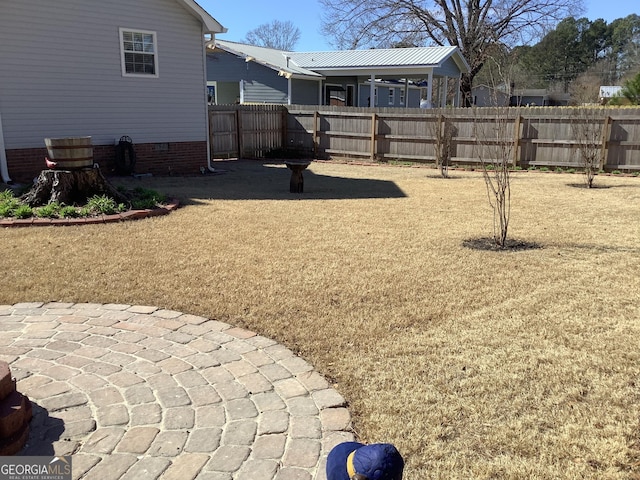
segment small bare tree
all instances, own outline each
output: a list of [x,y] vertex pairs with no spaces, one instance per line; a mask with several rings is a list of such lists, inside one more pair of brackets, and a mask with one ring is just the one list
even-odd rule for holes
[[510,173],[514,162],[517,145],[515,139],[518,132],[514,131],[519,124],[519,108],[499,107],[494,107],[489,110],[491,114],[481,116],[478,109],[474,109],[475,113],[474,132],[478,156],[482,166],[483,177],[486,185],[488,198],[493,211],[493,237],[497,246],[504,249],[507,245],[507,239],[511,209],[511,183]]
[[448,178],[448,170],[451,162],[452,152],[452,145],[454,128],[451,119],[447,118],[442,112],[436,110],[434,117],[434,121],[428,124],[431,136],[435,139],[434,148],[436,168],[438,167],[443,178]]
[[570,123],[573,136],[578,143],[578,153],[581,166],[583,171],[586,188],[592,188],[597,173],[602,165],[602,146],[605,139],[607,124],[607,119],[605,109],[601,107],[581,107],[573,110],[573,116]]

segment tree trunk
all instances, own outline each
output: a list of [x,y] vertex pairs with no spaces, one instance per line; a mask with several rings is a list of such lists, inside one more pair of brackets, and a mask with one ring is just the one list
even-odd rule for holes
[[76,170],[60,170],[54,169],[42,170],[33,187],[20,199],[32,207],[42,206],[52,203],[71,205],[84,205],[91,196],[98,195],[105,195],[112,198],[119,203],[129,204],[129,199],[110,184],[102,174],[99,167]]

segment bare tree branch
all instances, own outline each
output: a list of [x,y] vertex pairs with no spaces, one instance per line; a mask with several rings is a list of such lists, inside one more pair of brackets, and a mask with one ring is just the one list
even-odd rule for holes
[[567,16],[580,14],[583,9],[583,0],[319,0],[324,9],[322,30],[337,48],[378,48],[396,45],[450,45],[458,47],[470,66],[471,72],[463,81],[463,93],[469,94],[474,75],[482,68],[492,44],[499,43],[509,46],[517,43],[527,43],[536,38]]
[[301,35],[300,30],[290,21],[283,21],[275,20],[270,23],[262,24],[247,33],[244,41],[248,44],[287,51],[293,50]]

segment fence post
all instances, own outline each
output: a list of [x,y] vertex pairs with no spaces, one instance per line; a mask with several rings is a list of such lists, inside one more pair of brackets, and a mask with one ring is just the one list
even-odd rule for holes
[[313,117],[313,146],[314,158],[318,159],[319,143],[319,112],[316,110]]
[[209,148],[209,157],[212,161],[214,159],[214,155],[215,147],[214,142],[213,115],[212,110],[207,107],[208,123]]
[[601,150],[600,169],[603,171],[607,163],[608,145],[609,145],[612,119],[611,116],[607,115],[604,120],[602,132],[601,145],[602,145]]
[[280,148],[286,150],[288,146],[288,110],[286,106],[282,106],[281,115],[281,143]]
[[375,161],[376,151],[376,134],[377,120],[377,116],[374,112],[371,116],[371,142],[370,149],[371,147],[370,155],[370,159],[371,161]]
[[241,159],[243,155],[242,126],[242,122],[239,107],[235,109],[236,130],[237,140],[237,157]]
[[519,159],[520,137],[520,132],[522,116],[518,114],[516,117],[514,127],[514,140],[513,163],[514,168],[519,165]]
[[445,119],[443,113],[438,116],[438,121],[436,129],[436,135],[435,142],[436,140],[435,151],[435,165],[437,168],[441,166],[440,164],[443,157],[443,153],[445,148],[444,142],[445,134],[443,130],[446,129]]

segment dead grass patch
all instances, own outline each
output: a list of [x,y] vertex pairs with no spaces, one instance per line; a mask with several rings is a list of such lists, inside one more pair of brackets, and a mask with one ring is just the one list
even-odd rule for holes
[[523,248],[512,254],[466,247],[464,241],[490,236],[493,227],[484,182],[479,172],[455,172],[455,181],[429,177],[429,169],[314,163],[305,174],[305,194],[288,193],[289,172],[282,165],[239,161],[219,163],[224,175],[183,178],[150,178],[126,181],[178,197],[185,206],[167,216],[126,223],[65,228],[7,229],[0,231],[1,264],[0,302],[56,301],[148,304],[210,317],[247,328],[282,342],[315,365],[349,401],[357,433],[364,442],[391,441],[407,458],[407,480],[435,478],[622,479],[638,475],[638,421],[640,344],[640,192],[636,178],[598,177],[595,182],[618,188],[580,189],[568,187],[573,175],[513,174],[511,237],[536,248]]

